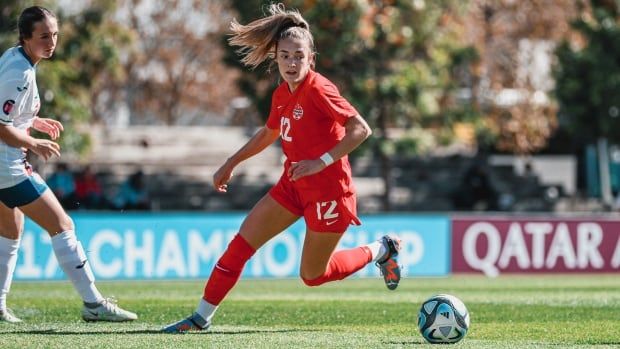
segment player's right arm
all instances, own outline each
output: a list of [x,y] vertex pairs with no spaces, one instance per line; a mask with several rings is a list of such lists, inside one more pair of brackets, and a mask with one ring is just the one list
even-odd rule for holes
[[227,192],[227,184],[232,177],[234,168],[240,163],[249,158],[259,153],[274,142],[278,138],[280,133],[279,129],[272,129],[264,126],[243,146],[229,158],[226,161],[216,172],[213,176],[213,185],[217,192]]
[[29,149],[39,156],[43,157],[46,160],[55,155],[60,157],[60,148],[58,144],[52,141],[43,139],[37,139],[28,135],[27,133],[10,125],[4,125],[0,124],[0,139],[6,144],[12,147]]

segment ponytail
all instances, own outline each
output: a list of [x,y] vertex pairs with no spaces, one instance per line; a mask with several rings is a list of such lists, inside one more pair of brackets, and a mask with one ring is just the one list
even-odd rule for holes
[[278,42],[285,38],[306,39],[311,50],[314,51],[314,40],[309,29],[309,25],[297,10],[286,10],[283,4],[278,4],[271,4],[268,8],[269,16],[253,21],[247,25],[243,25],[234,20],[231,23],[232,36],[229,40],[229,45],[240,47],[236,52],[243,57],[241,60],[244,65],[255,68],[269,58],[275,57],[275,50]]

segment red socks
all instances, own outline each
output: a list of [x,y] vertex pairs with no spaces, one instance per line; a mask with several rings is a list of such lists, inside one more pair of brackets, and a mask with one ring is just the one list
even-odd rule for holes
[[[209,279],[206,284],[204,291],[203,299],[210,304],[218,306],[237,282],[247,261],[252,257],[255,251],[241,235],[237,234],[228,246],[225,252],[220,258],[214,268]],[[309,280],[302,278],[303,282],[309,286],[317,286],[330,281],[341,280],[363,268],[372,261],[372,254],[369,248],[362,246],[351,249],[338,251],[333,254],[330,259],[326,270],[324,274],[314,279]]]
[[362,246],[351,249],[338,251],[333,254],[330,259],[326,270],[324,274],[314,279],[309,280],[302,278],[303,282],[309,286],[318,286],[324,283],[337,280],[341,280],[358,271],[372,261],[372,254],[369,248]]
[[220,258],[214,268],[209,279],[206,284],[204,291],[203,299],[212,305],[218,305],[225,297],[234,286],[238,280],[246,263],[253,255],[255,251],[241,235],[237,234],[230,243],[224,253]]

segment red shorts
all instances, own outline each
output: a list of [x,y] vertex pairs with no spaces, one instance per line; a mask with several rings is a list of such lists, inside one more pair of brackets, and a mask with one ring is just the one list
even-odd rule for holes
[[309,191],[300,190],[290,181],[286,175],[283,175],[275,186],[270,189],[269,193],[273,199],[294,214],[300,216],[304,216],[307,228],[313,231],[321,232],[344,233],[350,224],[361,225],[361,223],[357,216],[356,203],[356,197],[355,193],[338,194],[322,193],[318,197],[316,191],[309,192]]

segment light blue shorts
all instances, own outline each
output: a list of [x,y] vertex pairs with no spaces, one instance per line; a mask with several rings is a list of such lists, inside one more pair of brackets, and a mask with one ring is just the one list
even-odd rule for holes
[[12,187],[0,189],[0,202],[10,208],[20,207],[28,204],[34,201],[38,198],[48,189],[47,185],[38,174],[34,173],[27,178],[27,179]]

